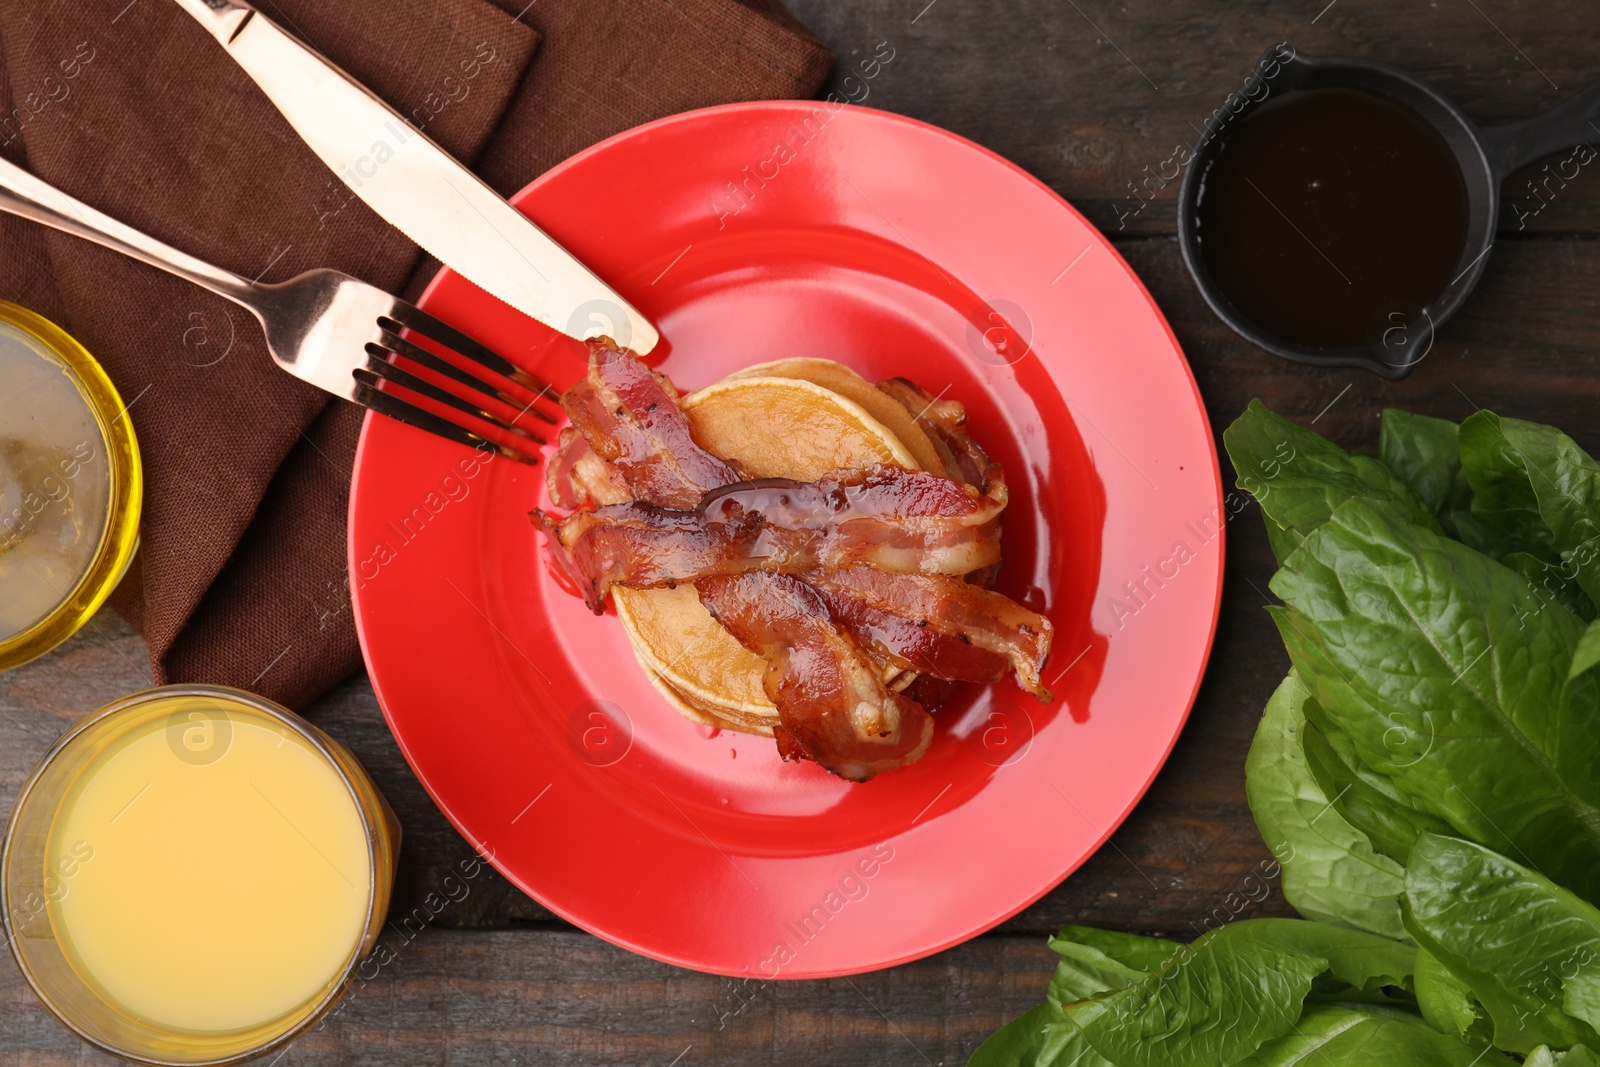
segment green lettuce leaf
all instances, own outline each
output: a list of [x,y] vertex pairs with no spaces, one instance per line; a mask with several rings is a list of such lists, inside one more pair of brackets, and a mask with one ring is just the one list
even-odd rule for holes
[[1498,558],[1513,552],[1523,552],[1544,560],[1557,560],[1553,534],[1543,520],[1526,465],[1517,449],[1505,438],[1499,416],[1481,410],[1462,423],[1458,435],[1462,466],[1473,494],[1472,513],[1481,523],[1485,538],[1482,550]]
[[1270,584],[1290,608],[1272,610],[1292,660],[1323,712],[1349,740],[1360,760],[1464,836],[1528,860],[1590,899],[1600,896],[1600,688],[1593,672],[1568,681],[1568,670],[1585,626],[1569,612],[1546,609],[1524,580],[1494,561],[1429,529],[1401,522],[1358,499],[1346,502],[1292,554]]
[[1090,1048],[1079,1029],[1069,1021],[1061,1009],[1063,1002],[1077,1002],[1132,985],[1183,946],[1156,938],[1071,926],[1062,929],[1049,943],[1061,958],[1047,992],[1047,1002],[1027,1011],[991,1036],[971,1057],[968,1067],[1112,1067],[1108,1060]]
[[1246,794],[1259,830],[1280,865],[1283,896],[1303,916],[1395,938],[1404,936],[1397,897],[1403,888],[1403,868],[1392,859],[1375,853],[1370,842],[1337,811],[1308,768],[1301,740],[1307,728],[1305,707],[1311,695],[1292,670],[1269,701],[1246,760]]
[[1569,681],[1574,680],[1600,663],[1600,620],[1595,620],[1583,633],[1574,652],[1568,675]]
[[1178,951],[1140,983],[1064,1009],[1069,1020],[1079,1026],[1090,1047],[1120,1067],[1170,1067],[1181,1064],[1233,1064],[1293,1027],[1316,978],[1324,973],[1356,991],[1410,984],[1416,949],[1372,934],[1318,923],[1286,919],[1240,920],[1211,932]]
[[1600,1042],[1600,911],[1557,884],[1483,846],[1455,838],[1426,834],[1419,837],[1408,864],[1403,909],[1407,925],[1420,945],[1468,986],[1491,1017],[1497,1047],[1528,1053],[1542,1043],[1558,1048]]
[[1580,614],[1591,620],[1600,604],[1600,466],[1569,437],[1552,427],[1498,416],[1482,410],[1461,424],[1460,444],[1464,470],[1474,492],[1473,511],[1489,534],[1486,550],[1499,557],[1519,554],[1518,570],[1526,575],[1534,569],[1528,556],[1544,564],[1544,572],[1533,584],[1571,607],[1573,588],[1583,592]]
[[1061,958],[1047,992],[1047,1001],[1056,1006],[1089,999],[1104,993],[1123,988],[1141,980],[1182,946],[1178,943],[1160,939],[1073,926],[1062,929],[1049,943]]
[[1386,987],[1411,988],[1416,958],[1416,946],[1365,932],[1320,923],[1291,919],[1258,919],[1239,922],[1230,925],[1251,927],[1250,936],[1263,943],[1276,944],[1286,953],[1304,953],[1327,960],[1327,977],[1354,990],[1374,991]]
[[1547,1046],[1539,1046],[1524,1060],[1524,1067],[1600,1067],[1600,1056],[1585,1046],[1577,1046],[1567,1051],[1553,1051]]
[[[1332,797],[1335,810],[1367,839],[1374,850],[1400,864],[1404,862],[1418,834],[1427,831],[1450,833],[1452,828],[1440,818],[1429,813],[1396,787],[1389,778],[1375,773],[1344,757],[1318,724],[1309,721],[1304,734],[1304,748],[1308,766],[1325,795]],[[1307,713],[1322,716],[1319,708]]]
[[1224,433],[1225,447],[1238,475],[1237,485],[1256,496],[1268,525],[1269,538],[1280,563],[1309,534],[1325,522],[1338,505],[1349,499],[1359,498],[1391,506],[1407,520],[1437,528],[1437,522],[1422,500],[1376,457],[1351,454],[1321,436],[1271,411],[1259,400],[1253,400],[1247,409]]
[[1458,439],[1458,425],[1447,420],[1409,413],[1398,409],[1386,409],[1382,414],[1379,457],[1392,473],[1409,487],[1434,514],[1449,535],[1474,547],[1482,547],[1484,541],[1479,522],[1471,514],[1472,489],[1462,468]]
[[1111,959],[1142,972],[1152,971],[1181,947],[1181,943],[1160,938],[1079,926],[1066,926],[1049,942],[1060,953],[1060,945],[1074,943],[1095,949]]
[[1116,1067],[1088,1045],[1081,1032],[1067,1021],[1059,1006],[1046,1003],[1038,1005],[1014,1019],[989,1037],[968,1059],[968,1067]]
[[1565,565],[1541,558],[1524,551],[1512,551],[1503,556],[1502,563],[1522,576],[1540,596],[1583,619],[1594,615],[1592,603],[1577,582],[1565,572]]
[[1264,1043],[1288,1031],[1296,1021],[1315,977],[1327,968],[1326,960],[1253,938],[1246,922],[1239,922],[1212,932],[1176,955],[1142,983],[1103,998],[1067,1007],[1066,1013],[1093,1049],[1120,1067],[1168,1067],[1175,1064],[1202,1063],[1230,1064],[1255,1052]]
[[1332,1005],[1310,1006],[1291,1031],[1263,1046],[1255,1054],[1237,1063],[1237,1067],[1446,1067],[1484,1067],[1511,1061],[1435,1030],[1413,1016],[1376,1010],[1358,1010]]
[[1564,563],[1562,574],[1571,575],[1595,607],[1600,607],[1600,465],[1575,442],[1554,427],[1481,413],[1484,423],[1495,423],[1506,445],[1514,452],[1526,475],[1543,525],[1550,531],[1552,547]]
[[1423,949],[1419,949],[1414,980],[1418,1006],[1425,1020],[1441,1032],[1464,1038],[1477,1030],[1482,1014],[1469,987],[1435,956]]

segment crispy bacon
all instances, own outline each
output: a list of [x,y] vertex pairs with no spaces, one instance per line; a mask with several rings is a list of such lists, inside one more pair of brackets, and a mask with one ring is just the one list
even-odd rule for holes
[[865,468],[833,472],[810,484],[781,478],[725,485],[706,494],[699,506],[712,521],[731,511],[760,511],[782,525],[815,527],[859,519],[895,520],[922,527],[984,527],[1000,516],[1007,504],[1007,490],[1002,477],[988,493],[936,475],[891,464],[875,464]]
[[737,483],[707,492],[693,513],[636,502],[575,512],[557,526],[535,518],[555,539],[552,548],[570,557],[562,563],[570,575],[584,575],[580,585],[591,608],[599,614],[611,586],[662,587],[710,576],[758,570],[788,574],[866,564],[886,571],[960,575],[998,563],[1000,554],[998,519],[1005,505],[1005,483],[998,479],[993,497],[935,475],[889,464],[832,475],[809,484],[779,478]]
[[574,485],[572,475],[577,462],[583,455],[592,453],[587,441],[575,427],[569,426],[561,430],[554,455],[546,466],[546,487],[552,502],[556,507],[569,510],[576,509],[586,501]]
[[[965,408],[960,402],[932,396],[908,379],[897,378],[879,382],[876,386],[902,405],[926,433],[950,476],[987,492],[992,482],[1004,478],[1000,464],[993,462],[967,430]],[[966,574],[969,583],[990,589],[998,578],[999,566],[998,562]]]
[[778,709],[779,723],[774,730],[783,758],[809,757],[840,777],[864,782],[878,773],[916,761],[926,750],[933,734],[933,719],[921,705],[887,687],[875,665],[850,635],[834,625],[825,603],[812,587],[792,576],[755,573],[706,579],[697,583],[702,603],[737,640],[769,662],[763,685]]
[[631,491],[617,468],[599,457],[576,427],[568,426],[561,430],[555,455],[547,467],[547,488],[555,506],[571,511],[584,506],[601,506],[626,502],[632,499]]
[[701,448],[694,440],[672,383],[630,354],[617,349],[607,339],[591,341],[588,375],[563,394],[562,406],[598,456],[617,468],[637,499],[686,510],[695,507],[706,490],[739,480],[738,468]]
[[949,701],[954,687],[954,682],[927,674],[917,674],[904,687],[897,689],[906,697],[914,701],[932,713],[937,711]]
[[1002,680],[1013,671],[1008,657],[973,643],[969,637],[883,607],[827,581],[826,573],[805,576],[829,608],[830,615],[887,663],[926,676],[950,680],[988,683]]
[[895,378],[877,383],[877,387],[903,406],[928,436],[950,476],[987,492],[990,480],[999,469],[966,430],[966,415],[964,407],[960,402],[931,395],[906,378]]
[[[817,589],[838,619],[870,618],[881,627],[876,634],[886,652],[909,667],[957,680],[992,681],[1014,672],[1018,684],[1045,702],[1052,698],[1039,677],[1053,639],[1053,627],[1049,620],[999,593],[954,578],[922,575],[889,574],[869,567],[854,567],[805,576]],[[904,624],[968,643],[976,650],[971,658],[954,655],[933,636],[920,643],[910,638]],[[976,677],[983,669],[994,669],[996,659],[1006,665],[988,677]],[[887,624],[884,617],[899,619],[899,623]]]
[[778,709],[777,745],[784,759],[809,758],[842,777],[860,781],[920,758],[930,742],[933,724],[926,708],[944,702],[950,680],[993,681],[1010,674],[1042,699],[1051,699],[1038,678],[1053,633],[1047,619],[985,588],[998,568],[998,532],[1007,498],[1003,472],[966,433],[963,406],[931,396],[903,378],[878,384],[913,415],[938,448],[951,479],[890,467],[840,473],[812,484],[783,481],[740,482],[740,471],[696,444],[671,382],[606,342],[592,344],[589,373],[562,398],[574,427],[563,432],[548,481],[553,502],[575,512],[560,522],[537,510],[532,516],[549,538],[554,556],[597,611],[611,585],[655,585],[694,580],[703,604],[739,642],[768,660],[764,685]]

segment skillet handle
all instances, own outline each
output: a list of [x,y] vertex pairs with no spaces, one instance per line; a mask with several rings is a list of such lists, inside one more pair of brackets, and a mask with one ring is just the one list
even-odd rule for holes
[[1600,82],[1596,82],[1561,104],[1542,114],[1523,120],[1482,130],[1483,141],[1498,184],[1514,171],[1546,156],[1584,144],[1591,145],[1591,152],[1600,151],[1592,146],[1600,145]]

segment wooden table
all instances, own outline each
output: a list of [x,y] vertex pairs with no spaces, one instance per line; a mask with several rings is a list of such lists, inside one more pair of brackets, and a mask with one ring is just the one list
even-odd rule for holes
[[[1360,55],[1403,65],[1433,82],[1483,124],[1516,119],[1553,105],[1600,75],[1596,13],[1589,0],[1450,0],[1381,5],[1370,0],[1273,0],[1231,7],[1194,0],[790,0],[790,7],[839,54],[834,87],[884,40],[895,50],[862,102],[939,124],[1009,157],[1045,181],[1108,233],[1165,310],[1193,366],[1218,433],[1255,395],[1352,447],[1375,445],[1378,411],[1392,404],[1459,420],[1478,406],[1562,426],[1593,452],[1600,449],[1600,165],[1590,165],[1522,223],[1508,210],[1480,289],[1408,381],[1388,384],[1363,371],[1321,371],[1282,363],[1239,340],[1207,310],[1183,269],[1174,235],[1175,183],[1141,206],[1130,188],[1161,167],[1245,78],[1262,49],[1284,39],[1312,53]],[[563,923],[490,872],[474,880],[469,897],[430,917],[423,901],[471,850],[435,810],[398,754],[365,678],[351,679],[307,713],[357,753],[400,813],[407,835],[392,918],[416,914],[420,931],[329,1025],[297,1041],[278,1063],[715,1065],[960,1064],[992,1029],[1041,998],[1053,958],[1043,938],[1061,924],[1080,922],[1189,939],[1213,916],[1292,914],[1274,886],[1265,900],[1245,901],[1245,877],[1268,856],[1243,800],[1243,758],[1262,706],[1288,664],[1261,604],[1272,561],[1253,507],[1230,526],[1225,596],[1212,664],[1185,734],[1149,794],[1104,850],[1052,894],[991,933],[924,961],[850,979],[771,983],[753,988],[638,958]],[[41,753],[83,714],[148,682],[143,642],[116,617],[106,613],[53,655],[0,677],[0,805],[5,811]],[[33,1001],[7,953],[0,967],[0,1063],[102,1063]],[[1505,195],[1538,207],[1524,186],[1531,172],[1510,180]],[[1017,848],[1040,830],[1028,812],[1018,812]]]

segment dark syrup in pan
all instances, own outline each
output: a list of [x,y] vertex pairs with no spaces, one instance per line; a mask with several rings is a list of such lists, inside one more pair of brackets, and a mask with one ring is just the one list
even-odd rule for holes
[[1365,344],[1382,331],[1387,309],[1426,306],[1452,281],[1465,241],[1468,215],[1466,190],[1456,158],[1439,133],[1408,109],[1372,93],[1332,88],[1291,92],[1267,102],[1229,133],[1204,179],[1197,206],[1199,248],[1207,270],[1238,312],[1281,340],[1328,347]]

